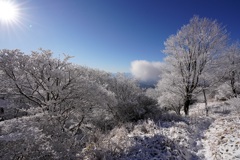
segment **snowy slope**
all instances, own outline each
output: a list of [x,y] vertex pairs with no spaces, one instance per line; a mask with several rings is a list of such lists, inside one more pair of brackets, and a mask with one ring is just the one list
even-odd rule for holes
[[[155,122],[150,120],[127,124],[114,128],[110,133],[101,135],[96,133],[97,141],[90,142],[83,150],[78,150],[73,154],[63,146],[59,145],[57,137],[51,137],[50,134],[42,129],[41,125],[46,123],[41,115],[8,120],[0,122],[0,159],[10,158],[14,153],[18,156],[18,152],[24,153],[24,155],[29,156],[28,150],[35,154],[40,151],[39,158],[43,155],[51,155],[56,158],[62,158],[67,154],[71,154],[74,159],[82,159],[89,160],[96,159],[97,154],[109,160],[113,159],[128,160],[166,160],[170,159],[189,160],[197,160],[201,159],[212,160],[225,160],[240,159],[240,116],[233,108],[223,103],[215,103],[209,103],[209,117],[205,116],[204,104],[201,103],[191,106],[189,117],[174,117],[173,114],[165,114],[159,122]],[[23,150],[23,147],[27,147],[27,150]],[[67,153],[60,153],[65,150]],[[65,136],[66,140],[70,137]],[[61,151],[58,146],[62,147]],[[73,141],[69,140],[69,143]]]
[[212,160],[218,159],[229,160],[240,159],[240,116],[229,116],[231,117],[226,117],[217,119],[211,126],[209,130],[206,132],[205,136],[204,145],[206,148],[206,155],[207,159]]

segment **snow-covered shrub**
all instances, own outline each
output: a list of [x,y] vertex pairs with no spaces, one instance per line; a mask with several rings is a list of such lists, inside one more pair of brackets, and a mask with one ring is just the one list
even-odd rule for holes
[[145,111],[138,105],[138,97],[140,96],[141,90],[137,85],[136,81],[134,79],[127,77],[123,74],[117,74],[110,82],[108,86],[108,89],[112,91],[115,95],[115,96],[117,103],[114,107],[113,105],[109,106],[109,110],[114,116],[114,117],[117,122],[125,122],[130,121],[136,118],[140,114]]
[[161,107],[166,109],[167,110],[172,110],[176,112],[176,114],[180,115],[181,114],[180,112],[183,106],[183,104],[182,97],[176,94],[172,93],[169,93],[167,92],[165,93],[161,96],[158,98],[159,104]]
[[11,97],[8,97],[3,100],[0,101],[1,104],[0,107],[2,106],[3,110],[4,108],[4,113],[0,116],[4,119],[3,120],[13,119],[14,118],[18,118],[24,116],[26,116],[28,113],[24,110],[29,107],[28,104],[25,104],[24,100],[20,102],[19,99],[24,99],[24,98],[17,96],[19,98],[13,97],[15,98]]
[[144,95],[143,94],[140,102],[140,105],[144,108],[145,112],[143,116],[142,115],[143,119],[151,119],[156,121],[160,119],[163,111],[162,110],[162,109],[158,104],[157,100],[152,98],[150,98]]
[[215,99],[218,101],[224,101],[231,98],[233,95],[230,85],[226,83],[225,83],[221,85],[216,89],[217,92],[215,96]]
[[151,99],[156,99],[160,96],[158,90],[154,88],[149,88],[145,91],[145,95],[148,97],[153,98]]
[[230,106],[235,108],[238,113],[240,113],[240,97],[236,97],[238,98],[232,98],[226,102],[230,105]]
[[36,115],[18,118],[19,119],[13,119],[0,122],[0,158],[3,159],[66,159],[77,159],[85,145],[89,141],[90,131],[86,128],[83,127],[76,132],[67,131],[67,132],[62,130],[62,128],[54,117],[49,116],[45,114],[36,114]]
[[31,107],[27,109],[21,109],[24,111],[28,113],[28,115],[35,115],[39,113],[40,113],[44,112],[42,110],[42,108],[38,107]]
[[[132,134],[137,134],[135,135],[141,134],[142,136],[147,131],[145,130],[150,130],[148,132],[152,131],[154,127],[156,130],[157,126],[151,121],[147,121],[149,122],[142,122],[146,125],[146,126],[140,124],[143,123],[139,121],[139,125],[134,126],[134,124],[132,123],[125,123],[125,124],[118,127],[116,127],[107,134],[105,135],[99,134],[99,132],[96,132],[94,138],[95,136],[95,141],[90,141],[82,151],[82,156],[86,158],[93,159],[98,155],[101,155],[109,158],[106,159],[119,159],[119,155],[126,153],[129,148],[135,144],[134,142],[134,138],[132,138]],[[100,154],[99,153],[100,150]]]
[[175,159],[177,160],[186,159],[190,158],[187,151],[182,151],[182,147],[178,145],[173,141],[161,135],[156,135],[152,137],[134,137],[136,141],[134,142],[137,143],[126,152],[128,153],[123,154],[118,158],[122,160],[128,160],[137,159],[141,160],[150,159],[158,160],[156,159]]
[[113,115],[113,120],[117,123],[121,123],[137,121],[145,118],[151,114],[151,109],[149,108],[154,108],[155,104],[156,106],[156,101],[151,98],[147,97],[138,85],[137,81],[135,79],[131,78],[119,73],[111,79],[108,83],[106,88],[114,94],[116,102],[116,105],[110,104],[108,104],[108,109],[109,113]]
[[98,135],[98,141],[93,142],[88,144],[86,148],[82,149],[85,154],[85,158],[93,159],[98,156],[104,159],[118,159],[122,160],[129,159],[137,159],[141,160],[152,159],[167,159],[171,158],[180,159],[190,159],[194,155],[188,151],[187,147],[189,142],[187,137],[189,133],[185,133],[185,129],[180,129],[187,126],[186,124],[182,123],[177,124],[176,126],[172,126],[167,128],[162,128],[162,125],[157,125],[154,121],[150,120],[143,120],[145,121],[140,121],[136,124],[130,123],[126,123],[119,127],[114,128],[110,133],[104,136]]
[[122,122],[137,122],[138,120],[151,118],[154,119],[158,119],[161,114],[161,109],[157,106],[157,102],[154,100],[142,94],[137,97],[134,98],[136,98],[136,102],[134,103],[122,103],[118,104],[117,109],[117,111],[122,120]]
[[168,111],[166,112],[162,112],[160,119],[162,121],[170,121],[168,122],[174,121],[175,122],[184,121],[184,119],[181,115],[177,114],[175,113],[177,112],[172,111]]
[[105,114],[101,114],[97,116],[96,116],[89,120],[89,121],[93,126],[94,124],[94,127],[99,129],[104,133],[106,133],[112,130],[117,124],[117,123],[114,119],[114,118],[111,114],[109,115]]

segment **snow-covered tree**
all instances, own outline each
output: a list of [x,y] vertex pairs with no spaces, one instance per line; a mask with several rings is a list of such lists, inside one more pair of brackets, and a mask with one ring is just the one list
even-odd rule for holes
[[159,94],[158,101],[159,104],[162,108],[174,110],[179,116],[183,105],[183,101],[184,97],[183,98],[184,93],[183,84],[180,77],[176,75],[178,75],[175,71],[171,65],[169,65],[165,64],[165,67],[161,70],[163,71],[162,78],[158,83],[157,86],[156,90],[157,90]]
[[225,47],[226,41],[228,37],[226,31],[217,21],[213,21],[209,19],[205,18],[200,18],[195,16],[190,20],[189,24],[185,25],[178,31],[176,35],[173,35],[168,38],[165,43],[165,48],[164,53],[168,54],[165,60],[168,63],[172,65],[177,75],[176,76],[181,78],[182,88],[184,92],[183,94],[184,98],[184,111],[187,116],[189,112],[189,107],[194,91],[197,87],[199,82],[200,77],[205,71],[206,66],[211,63],[212,60],[217,58],[218,53]]
[[154,99],[158,99],[159,95],[159,93],[157,89],[155,88],[149,88],[145,91],[145,95],[150,98]]
[[223,56],[223,61],[224,67],[223,71],[225,71],[225,77],[224,79],[228,82],[231,87],[232,93],[234,97],[238,97],[237,96],[240,92],[240,56],[240,45],[239,43],[235,43],[231,45],[227,51],[224,57]]
[[112,78],[105,81],[106,83],[106,89],[114,94],[115,100],[116,100],[116,104],[110,103],[108,103],[108,107],[107,111],[112,115],[114,116],[113,119],[118,123],[133,121],[136,121],[140,119],[147,118],[145,117],[150,111],[149,107],[153,107],[156,103],[155,102],[152,98],[147,97],[138,85],[137,81],[131,77],[127,77],[126,75],[122,73],[118,73],[117,75],[112,76]]
[[240,64],[240,47],[238,42],[236,42],[226,48],[226,49],[219,59],[218,57],[216,68],[212,70],[209,70],[208,77],[209,75],[208,81],[212,83],[213,92],[216,100],[226,100],[235,97],[237,97],[240,92],[240,70],[239,72]]
[[105,72],[84,67],[72,64],[68,62],[69,56],[64,57],[62,60],[54,57],[51,51],[42,49],[39,51],[34,51],[31,55],[27,55],[17,50],[1,50],[0,62],[1,62],[0,68],[9,81],[13,84],[14,90],[10,93],[17,93],[19,94],[33,104],[32,106],[37,106],[44,112],[51,115],[61,125],[63,130],[78,130],[82,123],[86,122],[102,128],[110,121],[114,124],[121,122],[136,121],[144,118],[145,114],[150,112],[150,106],[155,105],[155,101],[145,96],[135,80],[122,74],[113,75]]
[[[112,92],[107,90],[105,86],[88,77],[85,73],[88,73],[87,68],[74,65],[68,62],[69,56],[66,56],[63,60],[52,57],[53,53],[48,50],[33,51],[31,55],[26,55],[18,50],[1,50],[0,59],[0,66],[1,70],[12,84],[14,85],[12,93],[17,93],[41,108],[43,112],[46,112],[57,118],[63,129],[66,125],[67,121],[73,122],[73,118],[76,125],[72,125],[78,128],[82,122],[84,118],[90,116],[95,108],[99,108],[106,109],[107,104],[115,104],[115,98]],[[94,76],[98,78],[98,75]]]
[[115,106],[109,105],[109,110],[116,118],[119,122],[131,121],[136,118],[137,118],[137,115],[141,115],[141,111],[142,113],[144,109],[139,106],[138,98],[139,98],[142,92],[137,83],[133,78],[128,77],[121,73],[119,73],[115,76],[114,76],[107,88],[113,92],[117,101],[117,105]]

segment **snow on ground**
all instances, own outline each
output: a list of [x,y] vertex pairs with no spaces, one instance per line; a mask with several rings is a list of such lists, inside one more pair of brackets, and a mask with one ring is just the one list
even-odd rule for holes
[[[240,159],[240,116],[234,109],[234,108],[222,102],[212,102],[208,104],[209,108],[209,116],[205,116],[205,105],[201,102],[190,107],[190,115],[186,117],[174,117],[173,114],[165,114],[165,119],[158,122],[154,122],[150,120],[139,122],[136,124],[126,124],[122,126],[114,128],[109,134],[103,135],[101,141],[89,143],[82,151],[83,159],[95,159],[97,151],[108,151],[104,153],[108,159],[133,160],[159,160],[176,159],[197,160],[201,159],[212,160],[225,160]],[[40,130],[32,128],[38,124],[31,120],[37,117],[30,117],[8,120],[0,123],[0,141],[7,144],[13,141],[15,142],[10,144],[13,145],[18,141],[28,135],[35,135],[32,139],[38,139],[43,136]],[[0,148],[0,157],[6,157],[8,154],[1,153],[2,151],[7,152],[7,148],[2,145],[3,148]],[[37,146],[47,145],[51,147],[48,143],[48,139],[44,137],[44,143]],[[18,129],[21,124],[23,129]],[[49,149],[54,154],[54,149]],[[29,118],[30,122],[26,122]]]
[[207,131],[205,135],[205,139],[203,141],[206,148],[206,156],[209,160],[220,159],[227,160],[240,159],[240,117],[238,116],[232,116],[230,117],[226,117],[217,119],[211,126],[211,128]]
[[[171,122],[167,122],[163,124],[157,124],[151,120],[148,120],[143,122],[139,122],[139,124],[134,125],[130,124],[122,126],[118,128],[113,129],[107,136],[105,136],[101,144],[90,144],[95,147],[92,148],[98,150],[100,145],[102,148],[102,150],[109,150],[114,151],[115,156],[107,159],[132,160],[164,160],[168,159],[179,160],[186,160],[191,159],[195,156],[194,153],[190,152],[185,145],[185,141],[187,141],[188,137],[181,138],[179,133],[182,133],[183,137],[187,134],[184,129],[180,130],[181,127],[185,125],[185,123],[181,122],[174,127],[175,123]],[[93,151],[89,151],[89,146],[82,151],[86,153],[85,154],[84,160],[90,160],[95,158],[94,154],[90,155],[90,153],[97,153]],[[175,136],[173,137],[168,135],[170,130]]]
[[190,116],[184,117],[180,120],[176,121],[162,121],[157,124],[150,120],[135,126],[130,132],[125,128],[122,127],[112,132],[112,137],[107,139],[113,144],[118,144],[125,154],[118,159],[137,159],[141,160],[146,159],[183,159],[196,160],[200,159],[213,160],[225,160],[240,159],[240,117],[234,110],[234,109],[222,102],[211,102],[208,104],[209,110],[209,116],[205,116],[205,104],[201,103],[191,106]]
[[[105,143],[98,145],[96,144],[94,148],[98,148],[100,146],[106,149],[111,146],[112,150],[119,152],[119,154],[116,159],[127,160],[167,160],[171,159],[176,160],[195,160],[204,159],[204,153],[197,152],[202,149],[203,145],[201,140],[204,136],[204,130],[205,132],[213,121],[213,118],[209,117],[201,116],[197,116],[199,110],[197,107],[196,109],[192,109],[193,112],[198,112],[195,114],[193,114],[188,117],[173,117],[166,121],[160,121],[157,123],[150,120],[142,122],[139,122],[139,124],[132,125],[132,124],[122,126],[111,131],[110,134],[105,137],[103,141]],[[88,153],[85,159],[94,159]],[[164,116],[172,116],[171,114]]]
[[[210,112],[209,117],[213,117],[214,121],[209,127],[209,129],[204,132],[204,136],[201,142],[203,146],[204,147],[197,152],[200,154],[204,154],[204,159],[211,160],[229,160],[240,159],[240,116],[237,112],[236,109],[230,106],[223,102],[214,102],[209,104]],[[203,103],[200,107],[200,108],[204,108],[204,104]]]

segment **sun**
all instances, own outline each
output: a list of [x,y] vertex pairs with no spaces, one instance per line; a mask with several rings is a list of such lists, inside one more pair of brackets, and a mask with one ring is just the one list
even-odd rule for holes
[[18,13],[18,8],[15,4],[10,1],[6,0],[0,0],[0,22],[12,23],[13,22],[17,21]]

